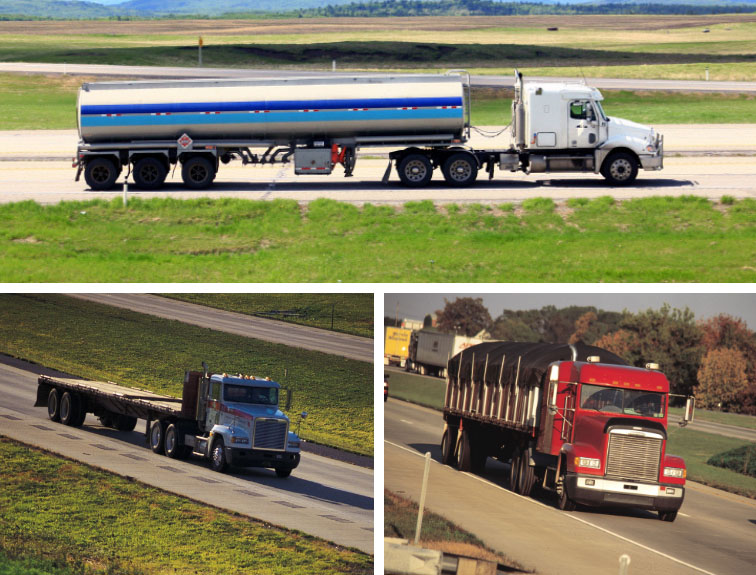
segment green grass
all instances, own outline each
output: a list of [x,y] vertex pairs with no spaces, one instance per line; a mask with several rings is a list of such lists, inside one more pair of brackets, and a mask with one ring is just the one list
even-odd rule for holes
[[[737,123],[756,123],[756,96],[744,94],[698,94],[614,91],[604,91],[604,107],[607,114],[639,122],[652,124]],[[0,93],[4,94],[0,102],[0,130],[41,129],[76,129],[76,102],[77,92],[82,82],[94,80],[88,77],[65,76],[23,75],[0,72]],[[490,126],[505,125],[510,123],[512,91],[504,90],[475,89],[472,98],[472,125]]]
[[714,455],[707,460],[707,464],[729,469],[735,472],[744,474],[756,479],[756,443],[749,443],[722,453]]
[[3,472],[0,476],[0,507],[3,511],[0,533],[0,572],[13,574],[52,573],[56,575],[78,574],[145,575],[172,573],[196,573],[224,575],[230,573],[310,574],[315,573],[372,573],[372,557],[339,547],[318,539],[197,503],[85,465],[47,454],[0,437],[0,458],[3,462]]
[[331,330],[369,338],[373,337],[374,322],[373,317],[373,294],[356,293],[350,294],[206,294],[164,294],[168,297],[219,309]]
[[371,364],[325,354],[233,335],[58,295],[7,295],[0,295],[0,352],[90,379],[105,380],[181,397],[184,370],[200,369],[203,360],[216,372],[238,372],[270,377],[295,391],[290,416],[306,410],[310,414],[299,430],[305,439],[367,455],[373,454],[373,370]]
[[533,198],[514,211],[511,206],[451,205],[435,206],[431,201],[411,202],[399,207],[366,205],[361,207],[329,200],[316,200],[303,208],[295,201],[132,199],[125,209],[120,199],[41,205],[31,202],[0,205],[0,276],[7,282],[240,282],[501,282],[613,282],[635,281],[752,282],[756,280],[756,201],[747,198],[730,205],[715,204],[702,197],[648,197],[620,202],[605,197],[592,200],[571,200],[559,212],[552,201]]
[[388,371],[389,376],[389,401],[394,398],[439,410],[443,408],[446,386],[445,379],[424,377],[407,373],[400,373],[393,371]]
[[707,460],[712,456],[737,448],[749,443],[742,440],[702,432],[676,426],[669,426],[668,433],[667,452],[684,458],[687,469],[687,479],[752,498],[756,498],[756,478],[748,476],[726,469],[707,464]]
[[[694,421],[705,421],[752,429],[756,429],[756,416],[747,415],[723,412],[719,411],[712,411],[700,409],[696,409],[694,415]],[[669,413],[682,417],[684,408],[670,408]]]

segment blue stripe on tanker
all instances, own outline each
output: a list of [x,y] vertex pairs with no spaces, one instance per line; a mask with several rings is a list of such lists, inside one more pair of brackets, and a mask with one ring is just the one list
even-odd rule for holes
[[398,98],[364,99],[318,100],[229,102],[128,104],[86,105],[81,106],[81,115],[106,114],[184,113],[197,112],[226,112],[264,110],[278,111],[308,109],[328,110],[358,108],[387,108],[453,106],[462,106],[462,97],[433,97],[431,98]]
[[423,119],[462,118],[462,109],[419,109],[417,110],[371,110],[356,112],[345,111],[327,112],[281,112],[269,114],[237,113],[213,114],[182,114],[162,116],[146,115],[109,116],[82,116],[81,127],[107,127],[153,125],[202,124],[245,124],[331,122],[372,120]]

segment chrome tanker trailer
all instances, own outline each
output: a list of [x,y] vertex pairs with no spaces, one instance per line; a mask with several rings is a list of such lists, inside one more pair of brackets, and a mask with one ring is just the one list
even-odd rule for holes
[[[635,124],[625,138],[622,132],[628,123],[615,123],[611,130],[598,102],[601,97],[596,89],[550,88],[552,111],[544,116],[537,97],[521,99],[516,111],[517,117],[537,118],[538,139],[532,156],[520,131],[513,135],[518,143],[505,150],[476,150],[465,145],[470,135],[470,83],[468,74],[453,72],[442,75],[306,77],[301,78],[104,82],[84,84],[79,92],[77,114],[80,139],[74,166],[93,190],[110,189],[125,168],[141,189],[158,189],[174,166],[180,166],[183,181],[189,188],[200,189],[212,184],[220,164],[236,159],[246,164],[294,163],[295,174],[330,174],[339,163],[348,177],[353,173],[357,150],[363,147],[392,147],[384,180],[388,180],[393,163],[403,184],[417,188],[429,184],[435,169],[440,168],[448,185],[465,186],[472,184],[482,168],[492,177],[496,166],[508,171],[600,171],[616,184],[634,180],[639,162],[649,169],[661,168],[661,147],[653,149],[653,130]],[[577,111],[576,97],[581,107],[580,141],[590,142],[589,149],[559,150],[555,142],[570,141],[571,135],[554,135],[569,128],[564,117]],[[543,92],[523,91],[521,75],[517,93],[540,96]],[[653,155],[659,161],[643,163],[640,158]],[[553,130],[554,146],[549,146],[547,130]],[[609,146],[599,150],[610,132]],[[594,128],[594,138],[586,134]]]

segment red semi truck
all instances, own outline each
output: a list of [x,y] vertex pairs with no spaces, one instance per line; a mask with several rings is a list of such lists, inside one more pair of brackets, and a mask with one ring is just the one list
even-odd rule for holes
[[[510,487],[519,494],[529,495],[536,484],[557,494],[560,509],[571,511],[576,504],[613,507],[622,506],[656,510],[663,521],[674,521],[684,499],[686,468],[682,458],[666,453],[669,383],[657,364],[650,363],[644,368],[632,367],[619,357],[603,349],[585,345],[503,342],[486,342],[464,350],[450,359],[443,415],[445,423],[441,447],[443,464],[455,465],[462,471],[482,472],[488,457],[511,462]],[[693,418],[693,398],[688,396],[682,425]]]

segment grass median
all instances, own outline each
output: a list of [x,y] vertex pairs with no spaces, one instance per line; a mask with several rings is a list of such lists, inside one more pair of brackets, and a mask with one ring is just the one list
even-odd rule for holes
[[345,333],[369,338],[373,337],[374,322],[373,317],[373,293],[335,294],[215,294],[205,293],[203,294],[165,294],[167,297],[214,308]]
[[251,201],[232,199],[174,199],[130,200],[125,209],[120,198],[46,205],[24,202],[0,206],[3,225],[0,235],[0,276],[7,282],[363,282],[752,282],[756,280],[756,200],[724,198],[720,204],[698,196],[641,198],[619,202],[608,197],[570,200],[558,206],[550,199],[532,198],[519,205],[434,205],[432,201],[410,202],[399,208],[367,204],[361,207],[330,200],[316,200],[303,207],[293,200]]
[[372,574],[372,558],[366,554],[342,548],[313,537],[194,502],[103,471],[34,449],[0,437],[0,458],[3,462],[3,472],[0,476],[0,508],[4,511],[0,526],[0,572],[13,574],[96,575],[153,575],[169,573],[196,573],[224,575],[230,573],[310,574],[317,573]]
[[229,334],[59,295],[6,295],[0,295],[0,352],[93,380],[104,380],[181,397],[184,370],[200,369],[203,359],[214,371],[251,373],[260,376],[268,376],[294,391],[291,415],[293,423],[298,421],[297,412],[306,411],[310,414],[299,430],[304,439],[366,455],[373,454],[373,370],[371,364],[326,354]]

